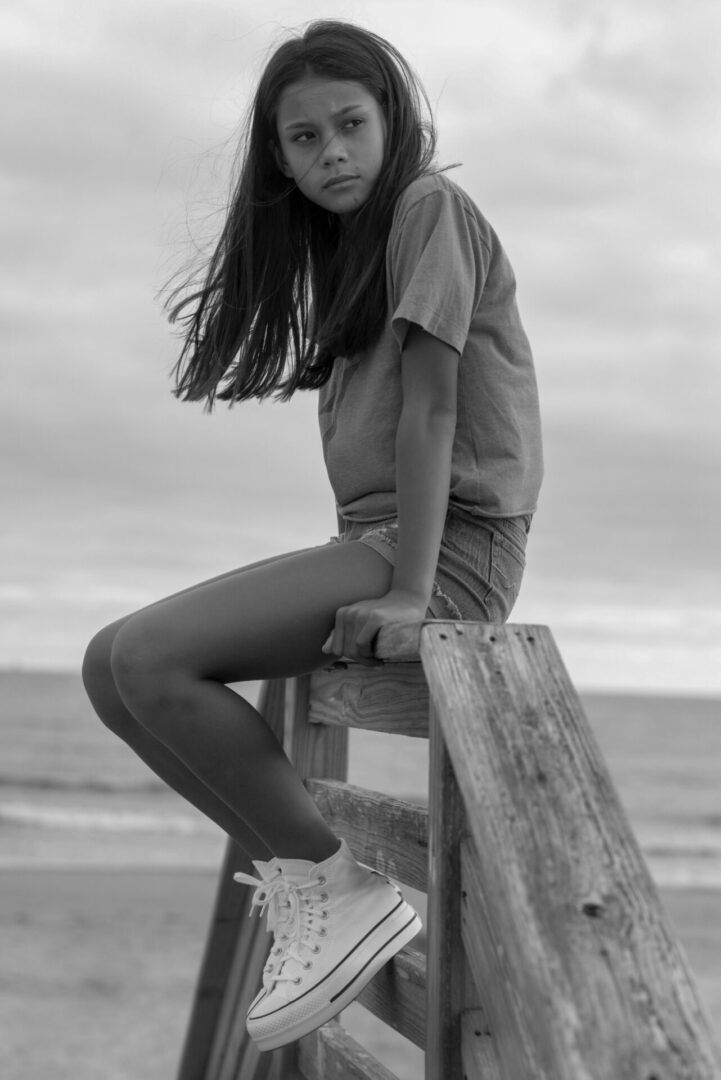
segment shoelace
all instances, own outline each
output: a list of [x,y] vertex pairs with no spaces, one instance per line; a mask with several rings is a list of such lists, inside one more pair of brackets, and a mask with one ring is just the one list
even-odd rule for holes
[[321,952],[317,942],[309,943],[308,939],[310,935],[326,936],[325,928],[316,925],[317,921],[327,919],[327,912],[323,906],[329,900],[326,893],[306,895],[309,891],[325,884],[325,878],[321,877],[300,883],[287,878],[278,867],[277,876],[269,880],[259,879],[240,872],[234,874],[234,881],[256,887],[250,903],[249,917],[253,915],[256,908],[260,908],[259,914],[261,918],[267,911],[267,928],[274,933],[274,942],[263,973],[263,985],[277,981],[300,981],[297,976],[282,975],[280,971],[284,964],[291,946],[297,946],[292,957],[304,968],[309,968],[313,963],[304,959],[297,953],[302,946],[307,947],[311,953]]

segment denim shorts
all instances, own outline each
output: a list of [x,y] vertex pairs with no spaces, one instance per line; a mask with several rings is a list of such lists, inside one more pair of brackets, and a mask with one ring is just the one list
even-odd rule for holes
[[[517,598],[525,566],[525,550],[532,515],[506,518],[479,517],[452,505],[448,511],[441,544],[433,592],[428,612],[430,618],[502,623],[506,621]],[[332,538],[331,543],[359,541],[373,548],[394,566],[397,544],[398,518],[392,517],[376,523],[344,521],[340,536]]]

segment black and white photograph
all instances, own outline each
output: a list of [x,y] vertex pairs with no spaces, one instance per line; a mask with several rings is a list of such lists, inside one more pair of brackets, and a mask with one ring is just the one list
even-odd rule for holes
[[717,1080],[721,1074],[721,383],[721,8],[710,0],[505,0],[236,0],[6,0],[0,12],[0,332],[3,393],[0,400],[0,1067],[4,1080],[425,1080]]

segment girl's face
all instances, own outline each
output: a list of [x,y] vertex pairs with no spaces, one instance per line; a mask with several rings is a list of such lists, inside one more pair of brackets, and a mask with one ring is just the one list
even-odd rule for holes
[[277,115],[278,147],[276,153],[278,164],[284,175],[294,180],[302,193],[313,202],[331,212],[344,214],[358,209],[369,197],[382,168],[386,130],[385,119],[378,100],[360,83],[309,75],[286,87],[280,96]]

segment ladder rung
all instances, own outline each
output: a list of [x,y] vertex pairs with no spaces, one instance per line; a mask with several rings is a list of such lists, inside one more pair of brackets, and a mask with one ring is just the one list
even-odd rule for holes
[[338,781],[311,779],[306,781],[306,785],[329,826],[347,841],[357,859],[402,883],[423,892],[427,890],[428,836],[428,814],[426,808],[403,800]]
[[357,1001],[384,1022],[422,1049],[425,1049],[426,1029],[426,1009],[425,1004],[426,968],[425,955],[407,946],[379,971],[358,997]]
[[336,1022],[332,1021],[299,1041],[298,1067],[301,1075],[305,1080],[369,1080],[397,1080],[397,1077],[371,1055],[359,1044]]
[[428,737],[429,695],[421,663],[404,663],[375,667],[349,663],[345,666],[315,671],[310,677],[310,699],[308,717],[309,722],[343,726],[420,737]]

